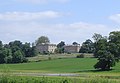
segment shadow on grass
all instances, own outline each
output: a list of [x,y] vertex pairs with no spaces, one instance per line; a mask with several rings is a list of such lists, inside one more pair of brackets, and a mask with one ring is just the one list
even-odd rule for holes
[[111,71],[115,69],[104,70],[100,70],[94,69],[92,70],[87,70],[77,71],[77,73],[84,72],[102,72]]

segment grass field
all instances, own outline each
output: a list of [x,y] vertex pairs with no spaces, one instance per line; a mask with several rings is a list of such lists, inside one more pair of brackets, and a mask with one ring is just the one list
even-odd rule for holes
[[[37,62],[24,63],[16,64],[0,64],[0,68],[1,72],[8,70],[9,72],[13,72],[32,73],[72,73],[79,74],[79,76],[75,77],[57,77],[45,77],[47,78],[47,82],[40,82],[42,81],[46,81],[46,79],[44,79],[41,77],[40,76],[38,81],[38,77],[32,77],[33,81],[33,82],[37,80],[37,82],[35,83],[74,83],[72,82],[77,83],[120,83],[120,63],[117,63],[113,70],[109,71],[96,71],[93,67],[93,66],[97,61],[97,59],[93,58],[66,58],[64,59],[56,59],[48,60]],[[13,83],[17,83],[19,80],[24,81],[21,83],[28,83],[29,81],[32,82],[31,77],[28,77],[30,76],[24,78],[24,76],[16,78],[16,82]],[[14,77],[9,77],[11,78],[0,78],[0,80],[4,80],[5,79],[9,80],[14,81]],[[66,80],[69,82],[64,82]],[[5,82],[8,83],[10,82]]]
[[[5,70],[3,69],[7,67],[9,70],[16,71],[26,71],[41,72],[45,72],[60,73],[74,73],[89,72],[97,72],[93,70],[95,70],[93,67],[93,65],[98,61],[94,58],[70,58],[66,59],[59,59],[51,60],[36,62],[25,63],[15,64],[0,64],[0,70]],[[119,73],[120,71],[120,63],[117,63],[115,67],[114,67],[112,71],[103,71],[106,72],[110,72]]]
[[[43,72],[43,71],[48,72],[53,72],[57,73],[60,72],[64,73],[63,72],[65,73],[70,72],[68,73],[78,72],[92,70],[94,69],[93,66],[96,62],[96,59],[92,58],[71,58],[67,59],[58,59],[45,61],[37,62],[24,63],[18,64],[6,64],[7,67],[11,70],[25,70],[30,71],[28,70]],[[4,66],[6,65],[1,64],[0,67],[0,69],[4,69],[5,68]]]

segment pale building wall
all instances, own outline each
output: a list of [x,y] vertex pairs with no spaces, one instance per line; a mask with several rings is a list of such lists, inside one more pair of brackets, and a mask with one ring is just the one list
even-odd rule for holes
[[80,49],[80,45],[68,45],[64,46],[64,48],[65,52],[76,53],[78,53]]
[[38,44],[40,45],[36,46],[37,51],[41,53],[43,53],[45,50],[45,52],[49,52],[54,53],[56,48],[58,47],[54,44]]

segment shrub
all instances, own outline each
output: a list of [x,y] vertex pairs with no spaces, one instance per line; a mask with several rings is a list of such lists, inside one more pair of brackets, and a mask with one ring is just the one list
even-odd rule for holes
[[77,55],[76,58],[84,58],[86,56],[83,54],[79,54],[81,55]]

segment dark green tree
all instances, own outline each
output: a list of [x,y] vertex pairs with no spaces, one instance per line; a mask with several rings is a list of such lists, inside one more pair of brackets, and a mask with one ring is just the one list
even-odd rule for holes
[[5,53],[6,54],[3,47],[2,41],[0,41],[0,63],[5,63],[5,62],[4,58],[6,57]]
[[97,55],[99,61],[93,66],[97,69],[106,70],[110,70],[110,66],[111,67],[115,66],[115,60],[114,55],[110,52],[109,47],[109,43],[106,38],[102,38],[104,39],[99,39],[101,40],[97,41],[97,50],[98,48]]
[[63,41],[61,41],[58,45],[57,43],[57,47],[60,48],[64,47],[65,46],[65,42]]
[[32,46],[32,50],[31,57],[37,56],[38,53],[35,46]]
[[4,48],[4,50],[6,57],[4,59],[6,64],[7,63],[12,63],[12,50],[8,48]]
[[[12,58],[12,63],[20,63],[25,61],[26,62],[28,60],[25,58],[26,57],[26,55],[28,55],[31,50],[28,50],[28,47],[26,46],[26,44],[22,44],[23,43],[17,40],[9,43],[9,45],[5,45],[5,47],[11,49],[12,52],[12,56],[7,56],[6,59],[8,63],[8,60],[7,59],[11,59]],[[28,54],[27,54],[28,53]],[[10,63],[10,62],[9,63]]]
[[110,52],[114,55],[116,62],[119,62],[120,58],[120,31],[112,31],[114,32],[110,32],[109,37],[109,44]]
[[7,56],[5,55],[3,50],[0,50],[0,63],[5,63],[5,59],[3,59]]
[[66,42],[62,41],[57,45],[57,49],[54,51],[57,53],[64,53],[64,49],[65,43]]
[[87,39],[84,43],[83,41],[82,47],[81,45],[80,53],[93,53],[94,51],[94,43],[89,39]]
[[12,47],[16,46],[21,49],[22,49],[22,45],[23,46],[21,41],[16,40],[14,41],[9,43],[9,46]]
[[30,43],[27,43],[26,41],[26,43],[22,45],[22,50],[24,53],[25,57],[31,57],[32,55],[32,46],[31,48]]
[[13,63],[22,63],[24,59],[22,52],[19,50],[17,50],[17,51],[13,53],[13,58],[12,59]]
[[98,52],[99,48],[98,45],[98,41],[102,39],[104,37],[100,34],[94,33],[93,37],[92,37],[94,40],[94,57],[98,58]]
[[116,62],[119,62],[120,56],[120,31],[112,31],[114,32],[110,32],[108,39],[107,37],[103,37],[99,39],[99,40],[95,42],[95,48],[96,52],[95,50],[95,55],[96,55],[99,61],[93,66],[97,69],[106,70],[110,70],[111,67],[115,66]]

